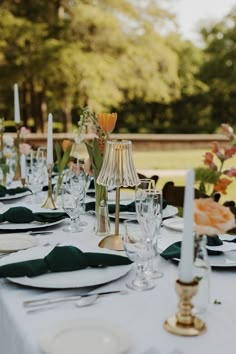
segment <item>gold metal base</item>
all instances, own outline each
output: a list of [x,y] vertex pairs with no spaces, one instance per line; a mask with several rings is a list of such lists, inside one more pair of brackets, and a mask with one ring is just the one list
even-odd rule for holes
[[21,181],[23,188],[26,184],[26,179],[25,178],[21,178]]
[[99,242],[99,247],[104,248],[111,249],[109,250],[123,251],[124,249],[123,243],[119,235],[111,235],[107,236]]
[[206,326],[204,322],[200,318],[193,316],[192,319],[192,324],[188,325],[182,325],[182,324],[178,322],[177,317],[174,315],[167,319],[164,323],[164,328],[169,332],[176,335],[183,336],[197,336],[203,334],[206,330]]
[[53,209],[53,210],[57,209],[57,207],[52,197],[53,196],[48,195],[47,198],[41,207],[44,208],[49,209]]
[[191,302],[192,297],[196,295],[198,286],[198,282],[194,281],[188,284],[183,283],[177,279],[176,284],[176,291],[179,296],[179,310],[177,313],[166,320],[163,325],[166,330],[171,333],[176,335],[183,336],[197,336],[202,334],[206,332],[206,327],[205,323],[201,319],[197,317],[192,315],[192,310],[193,306]]
[[53,198],[52,189],[52,176],[53,164],[49,164],[47,168],[48,172],[48,193],[47,198],[41,207],[43,208],[50,209],[57,209],[56,203],[55,202]]

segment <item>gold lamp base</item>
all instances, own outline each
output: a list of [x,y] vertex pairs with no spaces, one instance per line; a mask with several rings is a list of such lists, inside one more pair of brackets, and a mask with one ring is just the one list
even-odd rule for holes
[[48,193],[47,198],[41,207],[42,208],[50,209],[54,210],[58,208],[57,207],[53,198],[52,189],[52,174],[53,164],[49,164],[47,168],[48,172]]
[[49,209],[53,209],[51,210],[57,209],[57,207],[52,197],[53,196],[48,195],[47,198],[41,207],[44,208]]
[[192,310],[193,306],[191,302],[191,298],[197,293],[198,281],[193,281],[192,283],[188,284],[181,283],[178,279],[176,282],[176,290],[178,294],[180,299],[179,304],[179,312],[175,315],[172,316],[165,321],[163,327],[169,332],[176,335],[183,336],[197,336],[202,334],[206,332],[206,327],[205,323],[201,319],[197,317],[192,315]]
[[124,249],[123,243],[119,235],[111,235],[107,236],[99,242],[99,247],[104,248],[111,249],[109,250],[123,251]]

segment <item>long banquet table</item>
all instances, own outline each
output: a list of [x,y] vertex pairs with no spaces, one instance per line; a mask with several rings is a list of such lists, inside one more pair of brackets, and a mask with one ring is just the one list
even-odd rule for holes
[[[78,294],[79,289],[60,290],[56,291],[27,287],[15,284],[5,279],[1,279],[0,294],[0,354],[43,354],[40,345],[40,338],[48,334],[60,324],[70,321],[91,320],[105,321],[121,326],[130,339],[130,348],[128,354],[158,353],[163,354],[210,354],[235,353],[235,325],[236,321],[235,298],[236,294],[235,267],[219,268],[212,269],[211,280],[211,300],[207,312],[198,316],[206,321],[207,333],[197,337],[181,337],[170,334],[163,329],[163,322],[171,315],[176,313],[178,300],[175,290],[175,281],[177,277],[177,264],[160,258],[160,269],[164,273],[164,277],[156,281],[156,287],[152,290],[139,292],[130,290],[125,295],[114,294],[100,298],[93,305],[85,307],[76,307],[73,302],[59,304],[41,311],[29,313],[23,306],[23,301],[45,294],[53,297],[59,294]],[[74,245],[84,249],[96,249],[101,237],[96,236],[93,230],[94,220],[92,216],[87,215],[83,217],[88,223],[83,232],[77,233],[65,233],[62,229],[62,224],[52,228],[53,233],[49,235],[41,235],[35,236],[43,246],[49,242],[52,246],[57,244],[64,245]],[[99,289],[126,289],[125,285],[127,278],[133,276],[133,270],[125,276],[108,284],[102,285]],[[176,240],[176,232],[162,228],[161,233],[161,239]],[[148,348],[154,346],[157,350],[148,352]],[[78,354],[86,354],[85,352],[81,352],[78,344]],[[214,305],[214,300],[220,303]],[[4,257],[0,262],[2,264]]]

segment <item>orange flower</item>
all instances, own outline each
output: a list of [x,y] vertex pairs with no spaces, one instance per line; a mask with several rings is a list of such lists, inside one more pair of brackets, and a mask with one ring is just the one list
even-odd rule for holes
[[107,134],[111,133],[114,129],[116,124],[117,118],[117,113],[101,113],[97,115],[99,125],[102,130]]
[[221,192],[222,194],[226,194],[226,190],[228,186],[228,185],[232,183],[232,181],[226,178],[220,178],[214,186],[214,191],[217,192]]
[[204,156],[204,159],[203,163],[208,166],[212,169],[216,169],[216,166],[213,161],[213,154],[210,152],[206,152]]
[[62,150],[65,152],[69,146],[70,147],[72,144],[72,142],[70,140],[66,139],[64,139],[62,143]]
[[194,228],[197,233],[201,235],[207,235],[212,236],[224,233],[231,229],[235,227],[235,218],[233,214],[228,207],[223,206],[209,198],[205,199],[201,198],[195,200],[194,220],[195,226]]
[[224,160],[228,159],[234,156],[236,152],[236,146],[234,146],[230,148],[225,148],[224,151]]

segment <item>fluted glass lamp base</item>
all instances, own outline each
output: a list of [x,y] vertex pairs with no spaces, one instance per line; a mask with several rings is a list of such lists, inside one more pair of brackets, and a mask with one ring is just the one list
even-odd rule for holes
[[102,239],[99,244],[99,247],[104,248],[106,248],[112,250],[120,251],[124,251],[124,248],[123,243],[119,235],[109,235]]

